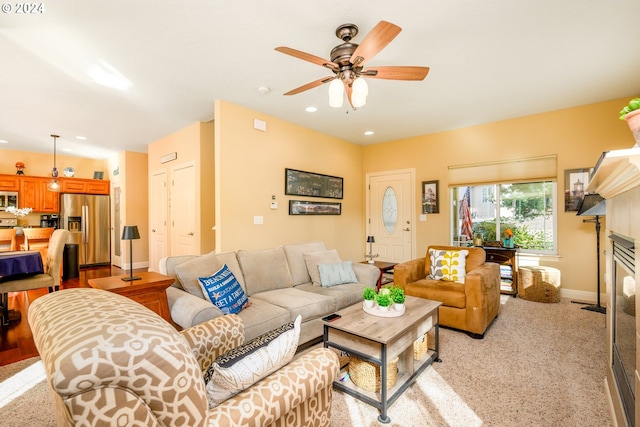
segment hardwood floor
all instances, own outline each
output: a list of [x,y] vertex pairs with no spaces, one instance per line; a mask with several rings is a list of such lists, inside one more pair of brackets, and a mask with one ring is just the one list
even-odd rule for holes
[[[14,316],[20,314],[20,319],[11,321],[9,325],[5,326],[0,325],[0,366],[39,355],[38,354],[27,319],[27,314],[30,303],[37,298],[47,293],[47,288],[29,291],[9,293],[9,310],[15,310]],[[62,282],[62,289],[82,287],[89,287],[88,280],[94,278],[125,274],[127,273],[117,267],[100,267],[81,269],[79,277]]]

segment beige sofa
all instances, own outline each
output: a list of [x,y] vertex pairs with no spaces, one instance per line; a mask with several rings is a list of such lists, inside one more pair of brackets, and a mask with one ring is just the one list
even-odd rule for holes
[[46,370],[47,380],[53,399],[58,426],[200,426],[331,426],[332,385],[339,371],[338,357],[331,349],[319,348],[305,353],[212,409],[209,408],[203,374],[215,358],[244,343],[243,322],[235,315],[222,316],[180,332],[154,312],[123,296],[106,291],[86,288],[77,288],[51,293],[36,299],[29,308],[28,318],[36,345]]
[[[405,294],[409,295],[442,302],[439,311],[439,321],[440,325],[462,330],[467,332],[472,338],[483,338],[485,331],[499,312],[500,304],[500,276],[499,265],[495,263],[485,262],[486,256],[484,249],[475,247],[471,248],[465,248],[450,246],[430,246],[423,257],[394,266],[394,282],[405,290]],[[464,249],[469,251],[466,261],[465,269],[466,273],[464,284],[451,281],[434,280],[429,278],[431,264],[429,256],[429,249],[444,250],[459,250]]]
[[300,345],[321,337],[323,332],[322,317],[363,300],[362,293],[365,286],[375,287],[380,272],[375,266],[356,262],[351,263],[358,282],[326,287],[319,286],[319,275],[317,265],[341,261],[336,250],[327,250],[323,242],[293,244],[261,250],[242,250],[217,254],[213,252],[205,255],[173,256],[161,259],[159,271],[176,279],[174,285],[166,289],[172,321],[184,329],[223,315],[220,310],[205,298],[197,279],[211,275],[226,263],[249,298],[251,305],[238,313],[245,326],[245,339],[249,340],[295,319],[299,313],[302,317]]

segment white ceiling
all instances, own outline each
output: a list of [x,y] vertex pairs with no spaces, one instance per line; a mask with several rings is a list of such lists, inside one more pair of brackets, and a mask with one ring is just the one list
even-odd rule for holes
[[[0,17],[0,140],[9,141],[0,148],[42,152],[52,152],[52,132],[60,135],[57,149],[71,155],[100,158],[121,150],[146,152],[146,145],[197,121],[212,120],[215,99],[221,99],[359,144],[375,143],[640,94],[640,0],[455,0],[374,0],[360,1],[242,0],[228,1],[204,0],[43,0],[44,13],[16,14],[17,3],[5,2]],[[354,22],[361,29],[354,42],[358,43],[382,19],[401,26],[404,30],[366,66],[414,65],[432,68],[425,81],[413,82],[370,79],[367,105],[355,111],[328,108],[327,84],[291,97],[282,93],[332,73],[328,69],[274,51],[276,46],[287,46],[328,59],[330,50],[341,42],[334,34],[337,25]],[[128,86],[119,90],[96,83],[96,73],[120,77]],[[305,106],[317,106],[316,113],[304,112]],[[271,89],[269,94],[258,93],[260,85]],[[366,129],[376,132],[373,136],[363,136]],[[75,138],[80,135],[88,137],[84,142]]]

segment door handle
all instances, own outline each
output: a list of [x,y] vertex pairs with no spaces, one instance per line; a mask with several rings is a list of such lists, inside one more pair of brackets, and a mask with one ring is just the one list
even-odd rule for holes
[[188,233],[189,236],[193,236],[194,234],[194,232],[192,232]]
[[410,229],[408,226],[407,228],[403,228],[403,231],[410,231]]
[[153,230],[151,231],[155,233],[157,231],[155,229],[151,229]]

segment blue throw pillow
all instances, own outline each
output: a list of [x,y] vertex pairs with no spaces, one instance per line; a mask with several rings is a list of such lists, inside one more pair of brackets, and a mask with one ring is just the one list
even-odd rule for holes
[[250,304],[248,298],[237,280],[225,263],[222,268],[209,277],[198,278],[198,281],[203,290],[204,295],[218,308],[225,314],[233,314],[237,313]]
[[322,287],[329,287],[342,284],[351,283],[357,283],[357,278],[353,269],[351,261],[345,261],[345,262],[330,264],[318,264],[317,268],[319,272]]

